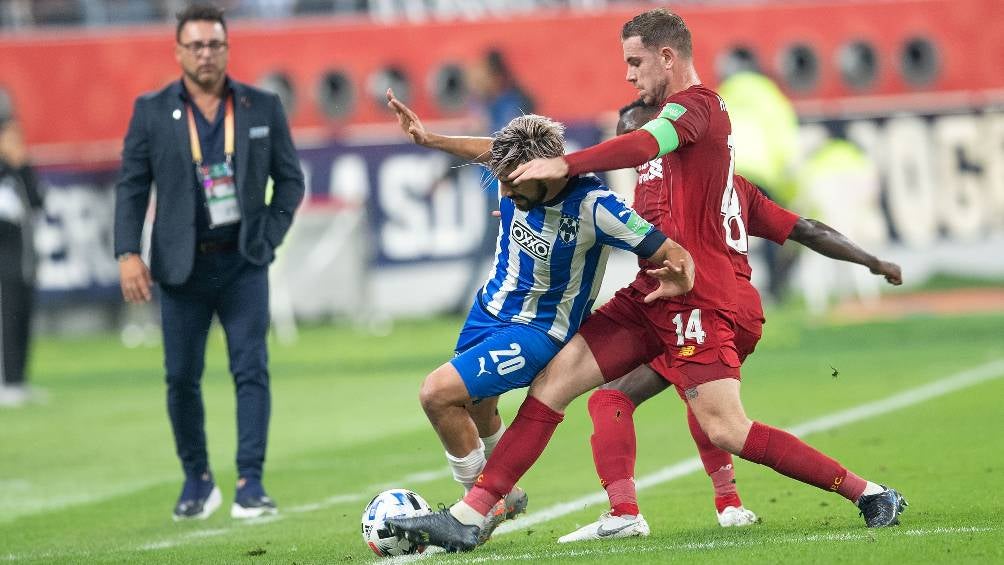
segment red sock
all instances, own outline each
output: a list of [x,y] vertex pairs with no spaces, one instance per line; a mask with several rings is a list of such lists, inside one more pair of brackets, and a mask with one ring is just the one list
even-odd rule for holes
[[602,389],[594,392],[590,397],[587,404],[594,428],[591,442],[595,466],[602,486],[606,489],[613,515],[637,515],[639,511],[635,486],[633,479],[636,456],[636,438],[633,420],[634,404],[627,395],[620,391],[609,389]]
[[767,466],[784,475],[825,490],[837,492],[852,501],[856,501],[865,488],[865,482],[854,474],[849,472],[835,460],[818,451],[791,434],[758,422],[753,422],[740,456],[744,459]]
[[482,473],[478,478],[473,489],[465,496],[464,501],[481,514],[487,515],[496,502],[512,490],[515,484],[540,456],[557,426],[563,419],[563,414],[550,408],[532,396],[528,396],[521,406],[517,414],[497,445]]
[[719,513],[729,506],[737,508],[743,506],[735,485],[735,475],[733,466],[731,464],[723,467],[710,475],[715,491],[715,503],[716,509]]
[[627,479],[621,479],[608,484],[605,487],[611,507],[611,514],[615,516],[628,515],[637,516],[640,512],[637,501],[636,486],[633,479],[629,478]]

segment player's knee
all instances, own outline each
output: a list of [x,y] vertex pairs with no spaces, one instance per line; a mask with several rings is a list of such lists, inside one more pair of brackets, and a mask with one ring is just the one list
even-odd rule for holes
[[464,407],[470,399],[466,386],[455,370],[447,364],[431,373],[424,380],[419,392],[420,403],[428,414],[452,407]]
[[741,451],[743,442],[745,438],[740,438],[735,429],[726,418],[713,418],[707,423],[701,422],[701,426],[707,435],[712,444],[719,448],[732,453],[736,453]]
[[443,408],[448,402],[448,396],[445,392],[447,387],[443,383],[442,379],[438,377],[436,372],[433,372],[424,380],[419,392],[419,399],[423,409],[427,412],[434,412]]
[[728,451],[733,451],[732,446],[732,439],[731,435],[725,427],[715,427],[709,428],[704,428],[711,442],[716,447]]

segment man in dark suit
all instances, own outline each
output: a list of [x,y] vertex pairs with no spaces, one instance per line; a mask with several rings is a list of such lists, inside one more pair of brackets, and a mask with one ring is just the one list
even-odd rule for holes
[[0,407],[14,407],[22,404],[31,398],[26,378],[31,336],[31,320],[34,306],[36,257],[33,233],[33,226],[43,207],[43,199],[34,170],[28,162],[27,148],[17,121],[0,105]]
[[[268,266],[289,228],[304,191],[303,177],[279,98],[231,79],[225,74],[228,57],[227,31],[222,11],[212,6],[193,6],[178,14],[175,55],[184,75],[160,91],[138,97],[124,143],[122,169],[116,193],[115,252],[119,262],[123,297],[130,302],[149,302],[153,280],[159,284],[167,386],[167,403],[178,455],[187,477],[174,511],[174,519],[207,518],[222,502],[210,469],[206,446],[201,382],[208,331],[214,312],[224,329],[237,400],[238,446],[236,459],[238,479],[231,515],[237,519],[276,513],[275,505],[261,484],[270,409],[266,338],[269,319]],[[153,182],[157,188],[149,270],[139,254],[141,234]],[[274,184],[270,201],[265,190],[270,176]]]

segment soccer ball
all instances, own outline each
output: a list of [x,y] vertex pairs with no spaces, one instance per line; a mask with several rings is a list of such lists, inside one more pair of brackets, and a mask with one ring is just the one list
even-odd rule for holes
[[388,531],[385,525],[386,518],[412,517],[430,514],[432,510],[426,501],[416,493],[406,489],[391,489],[380,493],[371,500],[363,512],[361,520],[361,531],[364,542],[379,556],[384,557],[424,552],[425,546],[416,545],[407,540],[399,539]]

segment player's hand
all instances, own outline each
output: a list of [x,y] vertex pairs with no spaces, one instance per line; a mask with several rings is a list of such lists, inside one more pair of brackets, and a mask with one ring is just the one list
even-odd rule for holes
[[887,282],[897,286],[902,284],[902,277],[900,265],[894,263],[880,260],[877,264],[870,269],[873,274],[884,276]]
[[660,286],[645,297],[644,302],[649,303],[661,299],[667,299],[687,293],[693,288],[695,274],[693,261],[688,252],[685,257],[677,259],[668,259],[663,262],[663,268],[646,270],[646,274],[659,280]]
[[569,170],[568,164],[563,157],[556,157],[554,158],[540,159],[535,159],[517,166],[509,176],[509,181],[514,185],[518,185],[525,181],[536,180],[550,180],[567,178]]
[[387,105],[395,113],[401,128],[411,139],[414,143],[425,146],[428,142],[428,133],[421,122],[416,113],[395,97],[391,88],[388,88],[386,94],[388,100]]
[[152,279],[149,270],[139,255],[131,255],[119,261],[120,278],[122,293],[125,300],[130,303],[145,303],[151,300]]

